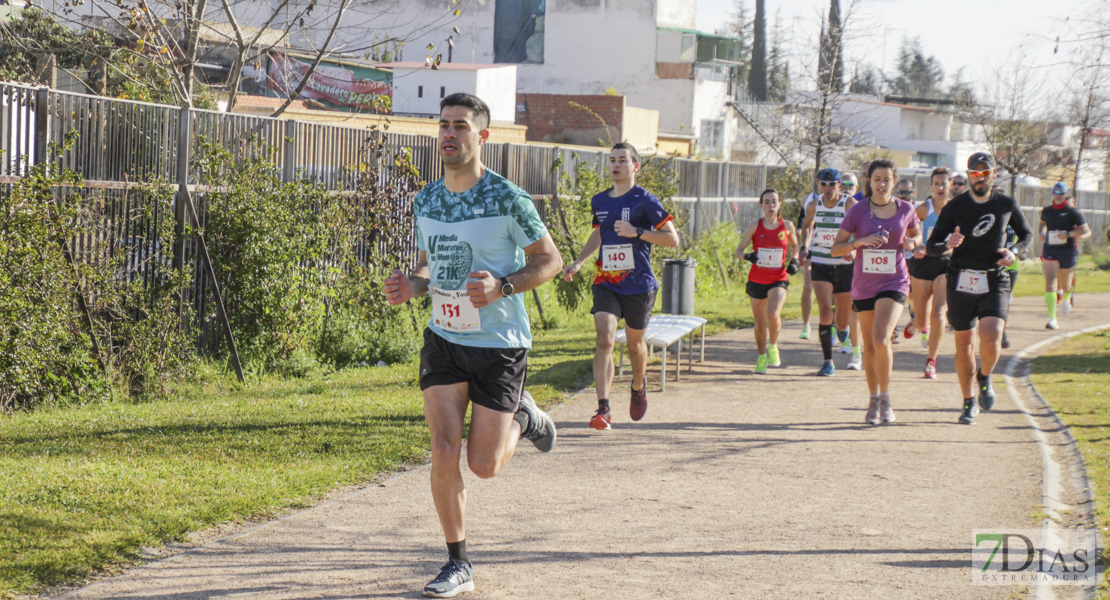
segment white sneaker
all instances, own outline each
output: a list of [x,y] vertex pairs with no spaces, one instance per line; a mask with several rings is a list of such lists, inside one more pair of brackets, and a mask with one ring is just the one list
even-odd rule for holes
[[1061,316],[1066,315],[1070,313],[1072,307],[1070,302],[1062,302],[1058,307],[1058,312]]
[[846,367],[847,370],[862,370],[862,355],[853,355]]
[[1050,330],[1058,330],[1059,326],[1056,319],[1049,319],[1045,327]]
[[842,354],[852,354],[852,349],[850,341],[845,341],[840,344],[839,351]]

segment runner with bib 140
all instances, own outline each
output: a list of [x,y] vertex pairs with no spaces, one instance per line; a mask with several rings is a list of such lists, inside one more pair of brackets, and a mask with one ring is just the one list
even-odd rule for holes
[[641,165],[638,153],[631,144],[622,142],[615,145],[609,156],[609,171],[613,187],[594,196],[591,201],[594,229],[577,259],[563,269],[563,278],[570,282],[586,261],[601,249],[595,264],[597,268],[592,289],[594,301],[592,310],[597,337],[593,368],[599,408],[588,425],[596,430],[611,430],[611,412],[608,398],[614,374],[613,352],[619,320],[624,318],[626,326],[626,337],[633,373],[629,411],[632,421],[639,421],[647,411],[646,369],[647,349],[644,336],[654,305],[658,284],[650,265],[650,251],[653,244],[676,248],[680,241],[670,215],[655,196],[636,183],[636,175]]
[[[755,374],[766,374],[768,366],[777,367],[781,365],[781,359],[777,344],[782,325],[781,313],[789,283],[789,277],[798,271],[797,253],[799,245],[794,225],[780,217],[781,202],[777,190],[768,187],[760,196],[760,206],[763,212],[763,217],[748,227],[743,234],[735,255],[739,259],[749,260],[752,264],[746,286],[755,322],[754,335],[758,352]],[[744,254],[750,243],[753,247],[753,252]]]
[[559,273],[563,263],[528,194],[482,164],[479,151],[489,135],[490,110],[480,98],[460,93],[442,99],[438,141],[445,175],[419,192],[413,202],[418,255],[415,269],[409,277],[396,269],[383,283],[387,302],[396,305],[429,293],[432,298],[432,314],[424,334],[419,379],[431,441],[431,485],[433,499],[446,540],[449,560],[423,590],[425,596],[450,597],[474,589],[473,568],[466,551],[465,524],[466,495],[460,464],[467,409],[472,408],[466,447],[469,469],[482,479],[495,477],[514,454],[519,439],[528,438],[540,451],[550,451],[556,439],[555,425],[524,389],[528,351],[532,343],[528,317],[520,292],[535,288]]
[[[1033,234],[1014,199],[992,189],[996,173],[995,158],[988,153],[978,152],[969,157],[967,174],[972,188],[952,199],[940,213],[927,242],[927,253],[939,257],[951,248],[952,253],[947,270],[948,316],[954,331],[956,348],[955,363],[963,397],[963,410],[958,423],[974,424],[980,408],[990,410],[997,399],[989,378],[1000,357],[1002,335],[1008,314],[1010,277],[1003,272],[1033,240]],[[1006,247],[1006,225],[1011,226],[1018,239],[1011,249]],[[978,321],[980,367],[976,369],[974,333]],[[976,387],[978,392],[978,408],[976,404]]]

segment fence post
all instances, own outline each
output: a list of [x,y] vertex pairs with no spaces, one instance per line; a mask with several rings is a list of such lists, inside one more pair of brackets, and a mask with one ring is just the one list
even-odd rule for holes
[[296,137],[296,131],[297,121],[293,120],[287,120],[284,127],[282,179],[286,183],[294,181],[295,175],[297,142]]
[[35,123],[33,159],[34,164],[43,164],[47,174],[51,171],[47,163],[49,156],[49,144],[51,137],[51,128],[53,123],[50,117],[49,102],[49,87],[38,87],[35,92]]
[[[179,273],[184,268],[184,243],[186,212],[186,202],[188,191],[191,151],[191,107],[185,106],[179,108],[176,151],[176,175],[177,191],[175,195],[174,212],[175,223],[174,232],[173,259],[172,264],[174,271]],[[179,296],[177,311],[179,315],[183,312],[185,297],[183,291]]]
[[757,193],[761,192],[763,190],[767,189],[767,165],[759,165],[759,181]]

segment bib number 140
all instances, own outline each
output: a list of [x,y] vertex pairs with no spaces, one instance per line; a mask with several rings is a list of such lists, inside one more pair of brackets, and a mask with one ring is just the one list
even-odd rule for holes
[[632,244],[624,244],[622,245],[606,245],[602,247],[602,269],[605,271],[624,271],[634,269],[635,265]]

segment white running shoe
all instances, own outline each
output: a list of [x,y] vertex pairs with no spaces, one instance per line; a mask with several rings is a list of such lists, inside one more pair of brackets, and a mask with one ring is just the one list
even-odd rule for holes
[[1070,313],[1072,307],[1070,302],[1061,302],[1058,308],[1058,312],[1061,316],[1066,315]]
[[1056,319],[1049,319],[1045,327],[1050,330],[1058,330],[1059,326]]
[[850,340],[845,340],[845,342],[841,342],[839,348],[839,352],[842,354],[852,354],[852,348]]
[[854,354],[851,358],[847,364],[846,369],[849,370],[862,370],[862,356],[859,354]]

